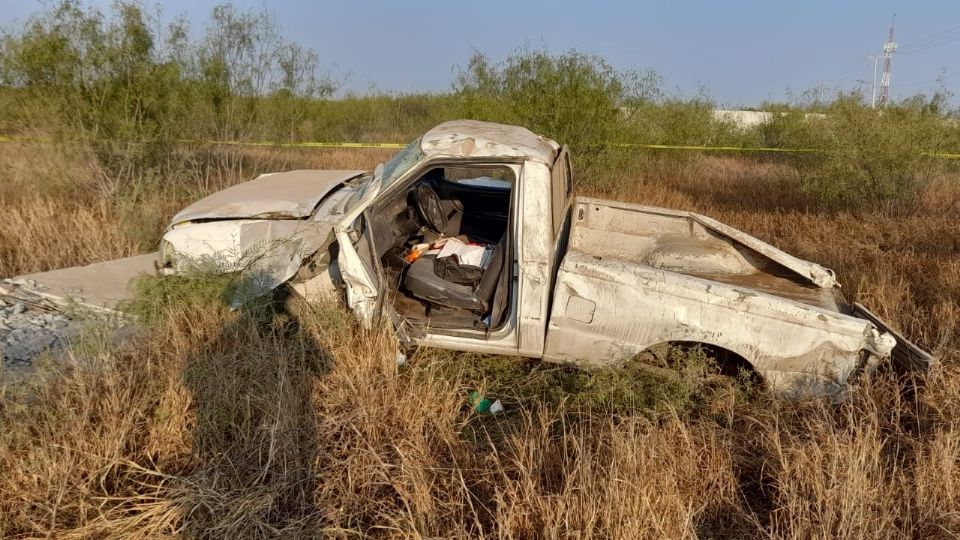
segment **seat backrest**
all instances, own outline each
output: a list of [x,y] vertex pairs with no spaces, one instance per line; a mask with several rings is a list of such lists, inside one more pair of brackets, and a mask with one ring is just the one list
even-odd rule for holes
[[490,322],[488,326],[488,331],[500,327],[506,314],[509,301],[513,270],[512,268],[513,262],[512,256],[513,250],[511,245],[510,228],[509,223],[507,229],[500,244],[502,251],[501,270],[499,274],[498,281],[494,289],[494,293],[493,298],[489,301],[490,317]]
[[485,310],[490,308],[491,302],[499,281],[505,258],[505,244],[507,232],[496,245],[491,256],[490,262],[483,274],[478,284],[475,295],[483,304]]

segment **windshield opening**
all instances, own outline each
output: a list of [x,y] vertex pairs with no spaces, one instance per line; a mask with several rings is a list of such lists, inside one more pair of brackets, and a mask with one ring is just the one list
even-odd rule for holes
[[395,155],[383,165],[381,185],[381,190],[385,190],[395,181],[408,171],[423,158],[419,137]]

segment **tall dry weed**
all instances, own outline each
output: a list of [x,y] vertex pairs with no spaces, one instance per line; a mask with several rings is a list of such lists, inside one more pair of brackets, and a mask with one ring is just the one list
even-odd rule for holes
[[[882,211],[853,213],[816,209],[791,187],[791,169],[767,162],[706,158],[694,163],[648,162],[640,173],[622,172],[620,199],[705,212],[799,255],[837,268],[847,296],[863,301],[943,359],[944,368],[913,387],[882,373],[860,384],[846,403],[731,400],[701,414],[648,416],[622,412],[614,416],[533,397],[510,404],[505,415],[481,418],[467,405],[467,393],[484,382],[448,367],[462,357],[427,351],[400,368],[388,335],[358,329],[345,313],[334,308],[292,315],[266,307],[243,315],[200,303],[166,307],[153,330],[120,347],[84,340],[67,359],[52,361],[28,384],[0,381],[0,535],[13,537],[118,538],[167,536],[252,538],[320,536],[503,538],[612,537],[936,538],[960,535],[960,374],[957,370],[960,268],[954,210],[948,202],[958,189],[945,178],[931,187],[916,215],[895,217]],[[56,223],[69,203],[51,196],[19,199],[9,205],[19,217],[16,235],[2,237],[4,253],[21,253],[9,269],[108,255],[126,240],[102,232],[121,229],[108,212],[84,214],[77,208],[63,227],[97,229],[102,239],[81,250],[56,242]],[[368,168],[378,157],[358,152],[263,151],[257,162],[299,167]],[[210,190],[241,178],[211,175]]]
[[90,205],[60,200],[50,197],[33,196],[20,198],[16,203],[0,200],[0,206],[6,208],[3,217],[3,225],[0,229],[0,276],[7,277],[20,274],[65,267],[128,256],[142,251],[142,247],[123,234],[123,225],[117,213],[105,202]]

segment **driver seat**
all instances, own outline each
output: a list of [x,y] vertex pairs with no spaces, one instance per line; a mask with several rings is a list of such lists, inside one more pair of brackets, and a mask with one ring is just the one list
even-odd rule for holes
[[436,275],[434,268],[435,255],[425,255],[415,260],[407,270],[403,286],[417,298],[435,304],[452,308],[464,309],[482,315],[490,309],[494,295],[504,262],[504,242],[502,238],[493,250],[490,262],[475,286],[463,285],[448,281]]

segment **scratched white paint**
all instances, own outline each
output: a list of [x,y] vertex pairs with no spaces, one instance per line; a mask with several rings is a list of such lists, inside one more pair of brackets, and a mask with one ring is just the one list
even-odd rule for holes
[[[492,333],[464,331],[456,335],[428,333],[418,341],[421,345],[471,351],[514,354],[588,366],[607,365],[629,359],[649,347],[670,341],[692,341],[723,347],[747,359],[773,388],[790,391],[802,388],[820,393],[836,393],[860,368],[871,368],[889,354],[897,341],[868,320],[841,313],[833,290],[838,287],[833,272],[812,262],[801,260],[738,230],[699,214],[586,198],[574,200],[569,227],[555,235],[552,221],[551,170],[560,146],[523,128],[471,121],[455,121],[439,125],[421,138],[423,158],[380,194],[380,169],[361,186],[340,187],[343,181],[357,177],[358,171],[309,171],[275,176],[286,187],[276,194],[265,191],[271,177],[263,177],[244,187],[232,188],[198,202],[180,214],[164,236],[162,259],[172,271],[184,270],[191,260],[216,259],[225,273],[256,268],[271,288],[292,280],[292,289],[313,302],[342,298],[366,325],[380,319],[383,304],[377,274],[358,252],[363,214],[377,199],[409,187],[432,161],[508,162],[516,176],[512,226],[516,265],[507,265],[515,278],[507,325]],[[304,261],[315,261],[333,241],[339,244],[339,258],[303,273]],[[561,263],[558,251],[568,245]]]
[[519,158],[529,161],[535,161],[551,167],[560,147],[556,142],[520,127],[470,120],[457,120],[440,124],[423,135],[421,139],[421,149],[428,158],[446,157],[461,158]]
[[[869,322],[834,310],[738,285],[712,281],[708,275],[694,275],[702,264],[714,271],[718,268],[706,255],[714,254],[715,237],[706,234],[698,225],[705,226],[798,273],[797,277],[810,281],[811,298],[817,301],[816,288],[827,289],[834,287],[831,271],[788,255],[744,233],[698,215],[655,208],[589,199],[576,199],[570,245],[559,273],[547,334],[544,359],[586,365],[605,365],[624,361],[653,346],[668,342],[696,342],[714,345],[735,352],[751,363],[772,387],[785,391],[810,390],[832,393],[842,389],[850,376],[867,363],[863,350],[878,357],[888,357],[896,341]],[[641,239],[633,245],[649,249],[657,245],[656,238],[686,234],[710,247],[691,258],[685,270],[657,268],[642,262],[650,259],[641,251],[624,250],[626,229]],[[566,313],[572,297],[588,300],[598,305],[591,321],[586,324],[579,313]],[[608,243],[602,241],[606,225],[619,241]],[[740,278],[747,269],[736,268],[731,272]]]

